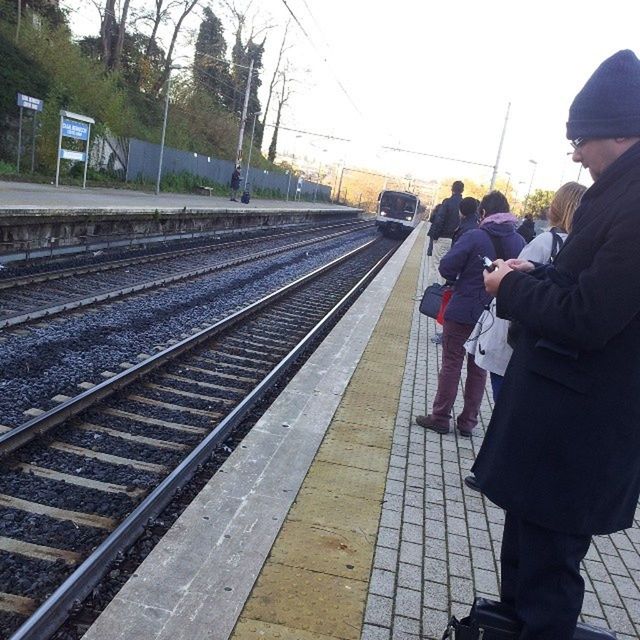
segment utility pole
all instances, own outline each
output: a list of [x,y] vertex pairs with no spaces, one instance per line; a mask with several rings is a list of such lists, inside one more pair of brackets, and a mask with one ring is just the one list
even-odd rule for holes
[[246,191],[247,189],[249,177],[251,159],[256,123],[257,117],[261,114],[257,113],[254,116],[251,137],[247,166],[246,175],[245,173],[244,190]]
[[22,0],[17,0],[17,22],[15,40],[16,44],[19,40],[19,37],[21,25],[22,11]]
[[491,191],[494,189],[501,155],[508,122],[511,104],[509,101],[508,105],[505,119],[498,150],[496,161],[494,166],[490,184],[489,191]]
[[167,78],[165,102],[163,124],[161,138],[160,151],[157,176],[155,193],[159,196],[163,160],[166,129],[168,113],[171,78],[171,72],[170,70]]
[[339,205],[340,201],[341,189],[344,171],[345,171],[345,168],[344,163],[341,169],[338,187],[336,199],[336,200]]
[[250,63],[246,89],[243,109],[239,134],[238,145],[236,155],[236,165],[239,164],[242,152],[242,148],[245,124],[246,124],[247,113],[253,70],[254,62],[253,58]]

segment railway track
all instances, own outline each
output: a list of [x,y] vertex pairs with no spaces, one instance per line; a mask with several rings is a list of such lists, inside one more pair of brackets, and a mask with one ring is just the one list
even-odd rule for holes
[[13,327],[82,307],[116,299],[141,291],[152,289],[178,281],[190,279],[264,257],[281,253],[347,234],[371,225],[358,221],[255,238],[215,244],[197,248],[182,249],[89,265],[75,266],[0,280],[0,329]]
[[210,326],[24,424],[0,435],[0,454],[4,457],[0,477],[0,558],[5,571],[0,571],[0,637],[15,640],[46,640],[64,620],[74,604],[86,596],[109,567],[110,563],[140,535],[149,519],[156,517],[200,466],[300,358],[313,347],[395,250],[388,241],[372,241],[289,285]]

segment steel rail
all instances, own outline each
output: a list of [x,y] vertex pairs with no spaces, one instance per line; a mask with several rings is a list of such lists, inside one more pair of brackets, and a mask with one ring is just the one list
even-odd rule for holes
[[[78,275],[83,275],[89,273],[99,273],[133,265],[150,263],[187,255],[209,251],[244,245],[257,240],[266,240],[276,238],[284,238],[323,229],[328,229],[348,225],[354,225],[355,221],[339,223],[322,227],[312,227],[282,234],[267,235],[260,237],[230,241],[220,243],[161,252],[144,256],[125,258],[98,264],[73,267],[10,278],[0,279],[0,290],[10,289],[32,284],[36,284]],[[210,234],[215,238],[215,234]]]
[[[223,419],[205,439],[143,501],[64,582],[8,640],[44,640],[52,635],[65,620],[73,606],[84,599],[107,571],[111,562],[140,536],[148,522],[158,516],[179,489],[184,486],[217,447],[227,438],[230,433],[247,415],[251,410],[279,381],[288,369],[323,331],[336,315],[352,302],[377,274],[395,251],[391,250],[337,303],[298,344],[249,394],[227,417]],[[274,299],[316,277],[363,250],[373,243],[368,243],[363,247],[353,251],[255,303],[240,313],[250,309],[254,311],[265,306]],[[209,329],[193,337],[197,338],[210,331]],[[234,314],[235,321],[242,316]]]
[[32,321],[55,316],[63,312],[110,300],[115,300],[130,294],[155,288],[176,282],[196,277],[235,266],[317,243],[351,233],[354,230],[343,230],[318,238],[301,241],[288,246],[271,249],[266,249],[250,255],[237,258],[218,264],[180,272],[176,274],[126,287],[115,289],[91,296],[75,298],[63,303],[47,307],[40,307],[27,312],[6,316],[0,319],[0,329],[18,325]]
[[372,240],[317,269],[204,329],[184,339],[126,370],[64,402],[52,409],[0,435],[0,458],[23,446],[35,437],[46,432],[101,400],[106,398],[180,355],[192,349],[267,305],[282,297],[302,285],[370,247],[377,240]]

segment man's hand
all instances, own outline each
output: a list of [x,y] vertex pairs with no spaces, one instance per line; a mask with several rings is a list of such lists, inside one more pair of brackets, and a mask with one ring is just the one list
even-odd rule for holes
[[532,262],[515,258],[513,259],[507,259],[506,264],[512,269],[518,271],[525,272],[529,272],[533,270],[535,266]]
[[[496,296],[501,282],[505,275],[513,270],[509,264],[501,259],[498,259],[493,262],[495,268],[492,272],[484,271],[484,282],[486,291],[491,295],[495,297]],[[525,261],[516,261],[517,262],[527,262]]]

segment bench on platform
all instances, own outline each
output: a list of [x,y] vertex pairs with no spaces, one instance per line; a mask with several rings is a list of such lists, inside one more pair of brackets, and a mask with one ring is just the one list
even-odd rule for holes
[[198,193],[208,193],[209,196],[211,196],[214,189],[214,187],[213,187],[201,185],[197,187]]

